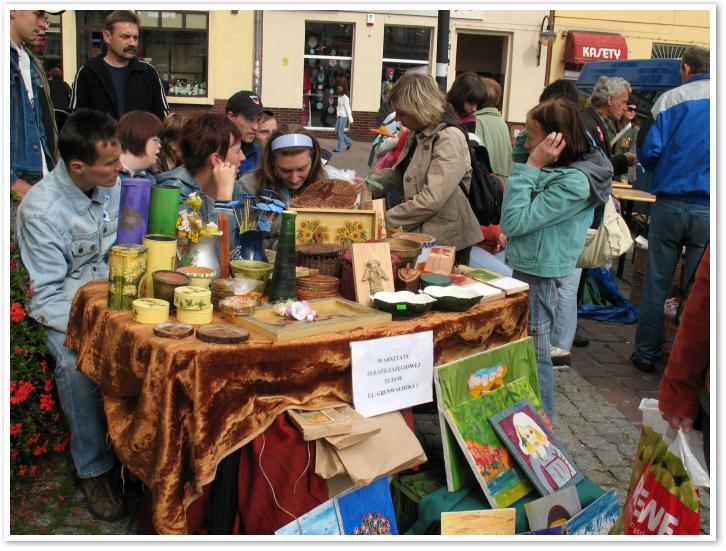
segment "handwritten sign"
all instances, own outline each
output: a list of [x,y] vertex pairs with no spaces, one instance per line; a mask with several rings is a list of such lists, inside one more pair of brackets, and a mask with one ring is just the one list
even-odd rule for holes
[[419,333],[389,337],[365,341],[351,342],[353,397],[355,409],[363,416],[369,417],[432,401],[433,361],[433,331],[426,331]]

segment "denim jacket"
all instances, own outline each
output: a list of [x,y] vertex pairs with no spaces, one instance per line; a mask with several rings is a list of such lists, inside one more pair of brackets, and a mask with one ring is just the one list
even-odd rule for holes
[[40,97],[44,93],[42,80],[35,64],[31,58],[30,67],[34,101],[32,106],[29,99],[19,65],[18,52],[10,46],[10,184],[14,183],[16,179],[21,178],[33,184],[43,177],[42,160],[41,155],[45,152],[47,166],[49,170],[53,168],[54,164],[52,153],[49,148],[44,123]]
[[[218,207],[217,202],[206,195],[201,186],[192,173],[183,165],[174,169],[160,174],[156,178],[156,184],[162,184],[173,185],[180,188],[180,198],[179,211],[187,207],[184,203],[191,193],[195,192],[199,195],[203,196],[204,200],[200,210],[200,214],[205,221],[219,224],[218,211]],[[233,215],[230,216],[229,223],[229,233],[228,238],[230,250],[237,246],[239,235],[239,228]],[[235,181],[233,192],[233,200],[242,200],[242,188],[239,181]]]
[[53,171],[30,189],[18,208],[17,223],[17,235],[22,261],[28,270],[34,291],[31,296],[30,313],[32,317],[48,327],[62,332],[66,331],[71,303],[78,289],[87,282],[108,277],[108,254],[116,239],[121,185],[117,184],[111,188],[98,187],[93,190],[90,198],[75,185],[68,175],[65,163],[61,160]]

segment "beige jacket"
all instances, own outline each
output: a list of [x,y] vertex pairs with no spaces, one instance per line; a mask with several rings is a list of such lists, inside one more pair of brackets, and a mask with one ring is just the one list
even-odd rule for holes
[[[459,187],[459,183],[463,182],[468,191],[472,172],[468,146],[464,136],[460,130],[442,123],[417,132],[411,132],[396,164],[392,167],[373,174],[372,178],[383,185],[386,190],[402,192],[404,202],[386,211],[387,226],[402,227],[404,231],[425,233],[435,236],[439,245],[455,246],[457,251],[483,240],[481,229],[466,197]],[[403,174],[397,167],[408,156],[415,139],[417,144],[409,165]]]

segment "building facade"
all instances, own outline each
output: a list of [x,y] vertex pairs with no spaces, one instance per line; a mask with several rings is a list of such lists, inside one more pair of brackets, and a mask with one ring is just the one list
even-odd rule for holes
[[[281,122],[301,124],[323,135],[332,135],[338,84],[344,84],[349,90],[354,119],[350,134],[356,140],[373,140],[372,128],[386,90],[406,71],[413,70],[435,75],[437,10],[387,10],[371,12],[360,10],[226,10],[200,11],[138,10],[141,23],[138,55],[156,66],[168,90],[168,99],[173,111],[195,111],[209,109],[222,112],[227,98],[240,89],[258,90],[265,106],[273,109]],[[584,63],[601,59],[678,57],[689,44],[710,45],[711,10],[514,10],[450,10],[448,86],[460,72],[471,71],[497,79],[502,87],[501,111],[513,129],[519,128],[546,84],[561,77],[576,78]],[[71,83],[80,64],[101,52],[103,22],[109,10],[68,10],[59,16],[51,16],[44,52],[47,67],[61,66],[66,81]],[[551,48],[539,45],[540,32],[549,26],[557,35]]]

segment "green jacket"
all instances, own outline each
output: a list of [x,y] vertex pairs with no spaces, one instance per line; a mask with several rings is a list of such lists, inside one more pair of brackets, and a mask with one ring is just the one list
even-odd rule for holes
[[512,169],[512,145],[508,127],[501,114],[496,108],[491,107],[489,108],[484,108],[476,112],[476,117],[475,134],[486,148],[488,152],[493,171],[497,175],[503,178],[507,178],[510,174]]
[[541,277],[561,277],[571,273],[583,248],[587,229],[591,223],[595,202],[590,195],[590,186],[587,176],[579,170],[570,168],[550,168],[538,169],[525,164],[516,163],[507,184],[503,201],[501,217],[501,232],[508,236],[506,252],[506,263],[514,269]]

